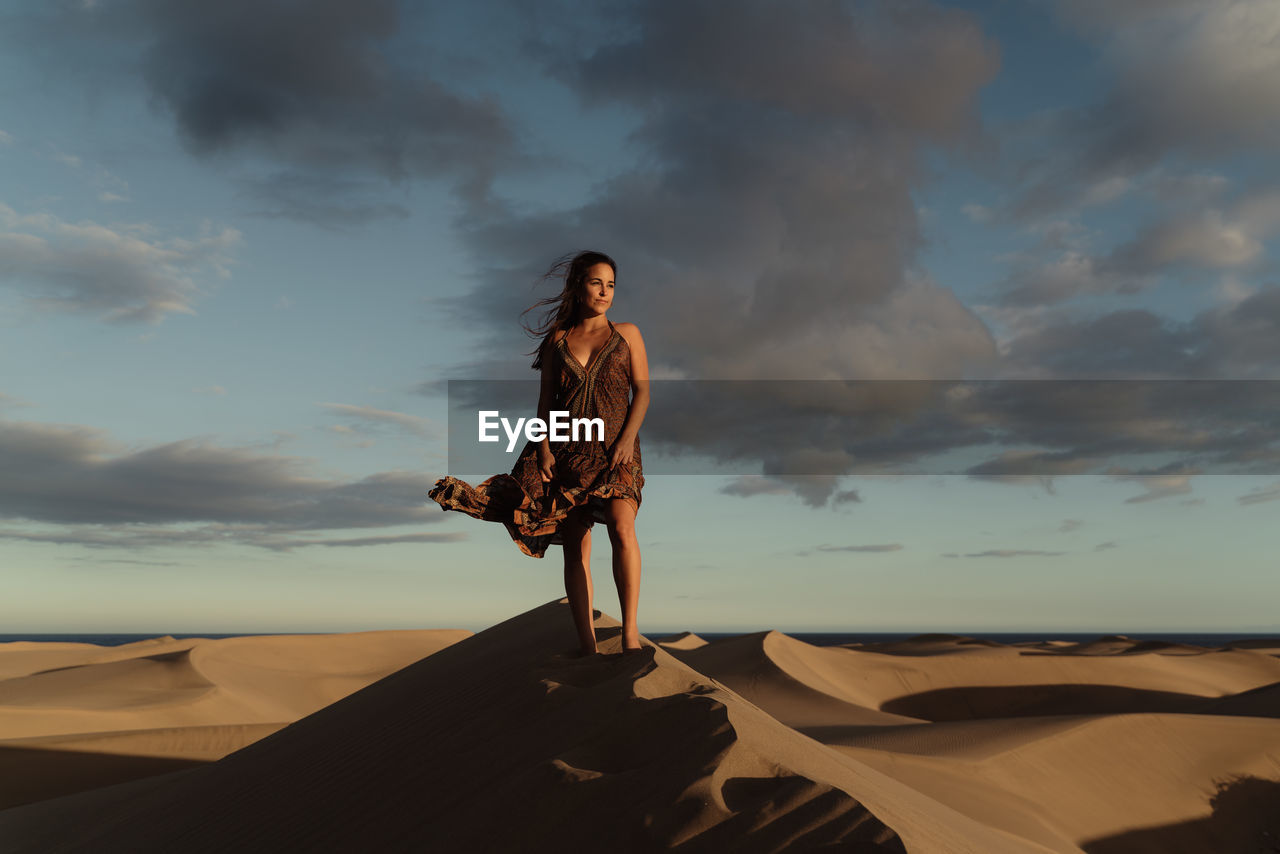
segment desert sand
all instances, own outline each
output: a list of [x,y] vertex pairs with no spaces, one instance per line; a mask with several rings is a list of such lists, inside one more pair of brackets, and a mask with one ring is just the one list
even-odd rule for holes
[[1086,645],[1053,641],[1008,646],[954,635],[927,635],[892,644],[816,647],[772,630],[709,642],[692,633],[647,639],[641,653],[621,654],[619,621],[596,611],[601,655],[579,658],[567,603],[562,598],[477,633],[445,630],[181,640],[160,638],[118,647],[41,643],[0,644],[0,852],[89,852],[818,851],[1004,854],[1008,852],[1280,852],[1280,641],[1254,640],[1211,649],[1106,636]]

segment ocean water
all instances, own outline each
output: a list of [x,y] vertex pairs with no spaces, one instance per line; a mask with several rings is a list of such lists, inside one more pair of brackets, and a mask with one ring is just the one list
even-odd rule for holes
[[268,633],[264,632],[250,633],[178,633],[156,632],[154,633],[78,633],[58,634],[52,633],[0,634],[0,643],[20,641],[86,643],[105,646],[116,646],[165,636],[177,639],[188,638],[200,638],[219,639],[223,638],[275,634],[296,634],[294,633]]
[[[1223,646],[1238,640],[1255,640],[1261,638],[1274,638],[1280,645],[1280,634],[1256,633],[1216,633],[1080,632],[1048,632],[1015,633],[965,632],[935,633],[955,635],[1005,644],[1013,644],[1055,640],[1080,643],[1098,640],[1104,637],[1122,635],[1136,641],[1159,641],[1209,647]],[[926,632],[878,633],[829,633],[785,632],[791,637],[816,646],[830,646],[854,643],[874,643],[900,641],[920,636]],[[730,633],[696,633],[709,641],[734,635]]]
[[[1083,642],[1097,640],[1107,635],[1122,634],[1136,641],[1151,640],[1211,647],[1225,646],[1233,641],[1265,638],[1274,639],[1280,645],[1280,634],[1263,632],[1213,633],[1149,633],[1052,632],[1039,633],[1015,633],[955,632],[966,637],[1008,644],[1053,640]],[[165,636],[177,638],[222,638],[274,634],[306,634],[302,633],[175,633],[157,632],[150,633],[0,634],[0,643],[20,641],[72,642],[114,646]],[[855,643],[873,643],[899,641],[919,636],[925,632],[831,633],[783,632],[791,637],[816,646],[830,646]],[[738,636],[744,633],[722,632],[694,632],[708,641]],[[653,639],[664,639],[672,633],[654,633],[649,636]]]

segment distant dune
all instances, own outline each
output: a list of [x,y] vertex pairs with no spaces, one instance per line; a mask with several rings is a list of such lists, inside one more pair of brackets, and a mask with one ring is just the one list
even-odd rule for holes
[[121,647],[28,643],[0,647],[0,852],[424,851],[934,852],[952,854],[1269,851],[1280,834],[1280,646],[1263,640],[1212,649],[1110,636],[1084,645],[1056,642],[1004,645],[952,635],[927,635],[892,643],[818,648],[772,630],[707,642],[690,632],[646,642],[641,654],[620,654],[619,622],[596,612],[602,655],[579,659],[567,604],[560,599],[479,632],[432,631],[192,640],[161,638]]
[[159,638],[113,647],[88,644],[18,642],[0,644],[0,768],[0,808],[216,760],[473,633],[459,630],[365,632],[348,634],[241,637],[214,640]]

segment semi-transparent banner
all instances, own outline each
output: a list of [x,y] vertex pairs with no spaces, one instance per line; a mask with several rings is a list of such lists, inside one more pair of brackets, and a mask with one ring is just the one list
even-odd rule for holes
[[[766,474],[770,475],[953,474],[996,477],[1083,474],[1280,474],[1280,381],[1242,380],[739,381],[700,380],[651,380],[650,405],[639,434],[645,474]],[[456,476],[484,476],[509,471],[531,438],[542,440],[535,418],[540,384],[534,381],[448,381],[448,472]],[[571,436],[574,427],[563,412],[542,428],[554,439]]]

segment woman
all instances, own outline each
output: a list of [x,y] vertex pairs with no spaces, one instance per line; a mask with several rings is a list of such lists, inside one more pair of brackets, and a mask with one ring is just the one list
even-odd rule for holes
[[634,525],[644,483],[638,434],[649,403],[647,358],[642,337],[634,323],[613,323],[606,318],[615,292],[616,263],[605,254],[589,251],[560,259],[543,278],[564,276],[561,294],[540,301],[525,312],[548,307],[540,325],[525,330],[542,339],[531,367],[542,372],[537,416],[547,422],[551,410],[569,410],[571,418],[601,418],[605,424],[604,439],[551,443],[549,439],[527,443],[510,475],[498,475],[475,487],[450,476],[440,480],[428,495],[446,510],[458,510],[480,519],[503,522],[518,547],[526,554],[541,558],[549,544],[563,545],[565,587],[584,657],[597,652],[592,613],[592,582],[590,573],[591,529],[597,520],[607,525],[613,556],[613,572],[622,611],[622,651],[642,650],[637,620],[641,559]]

